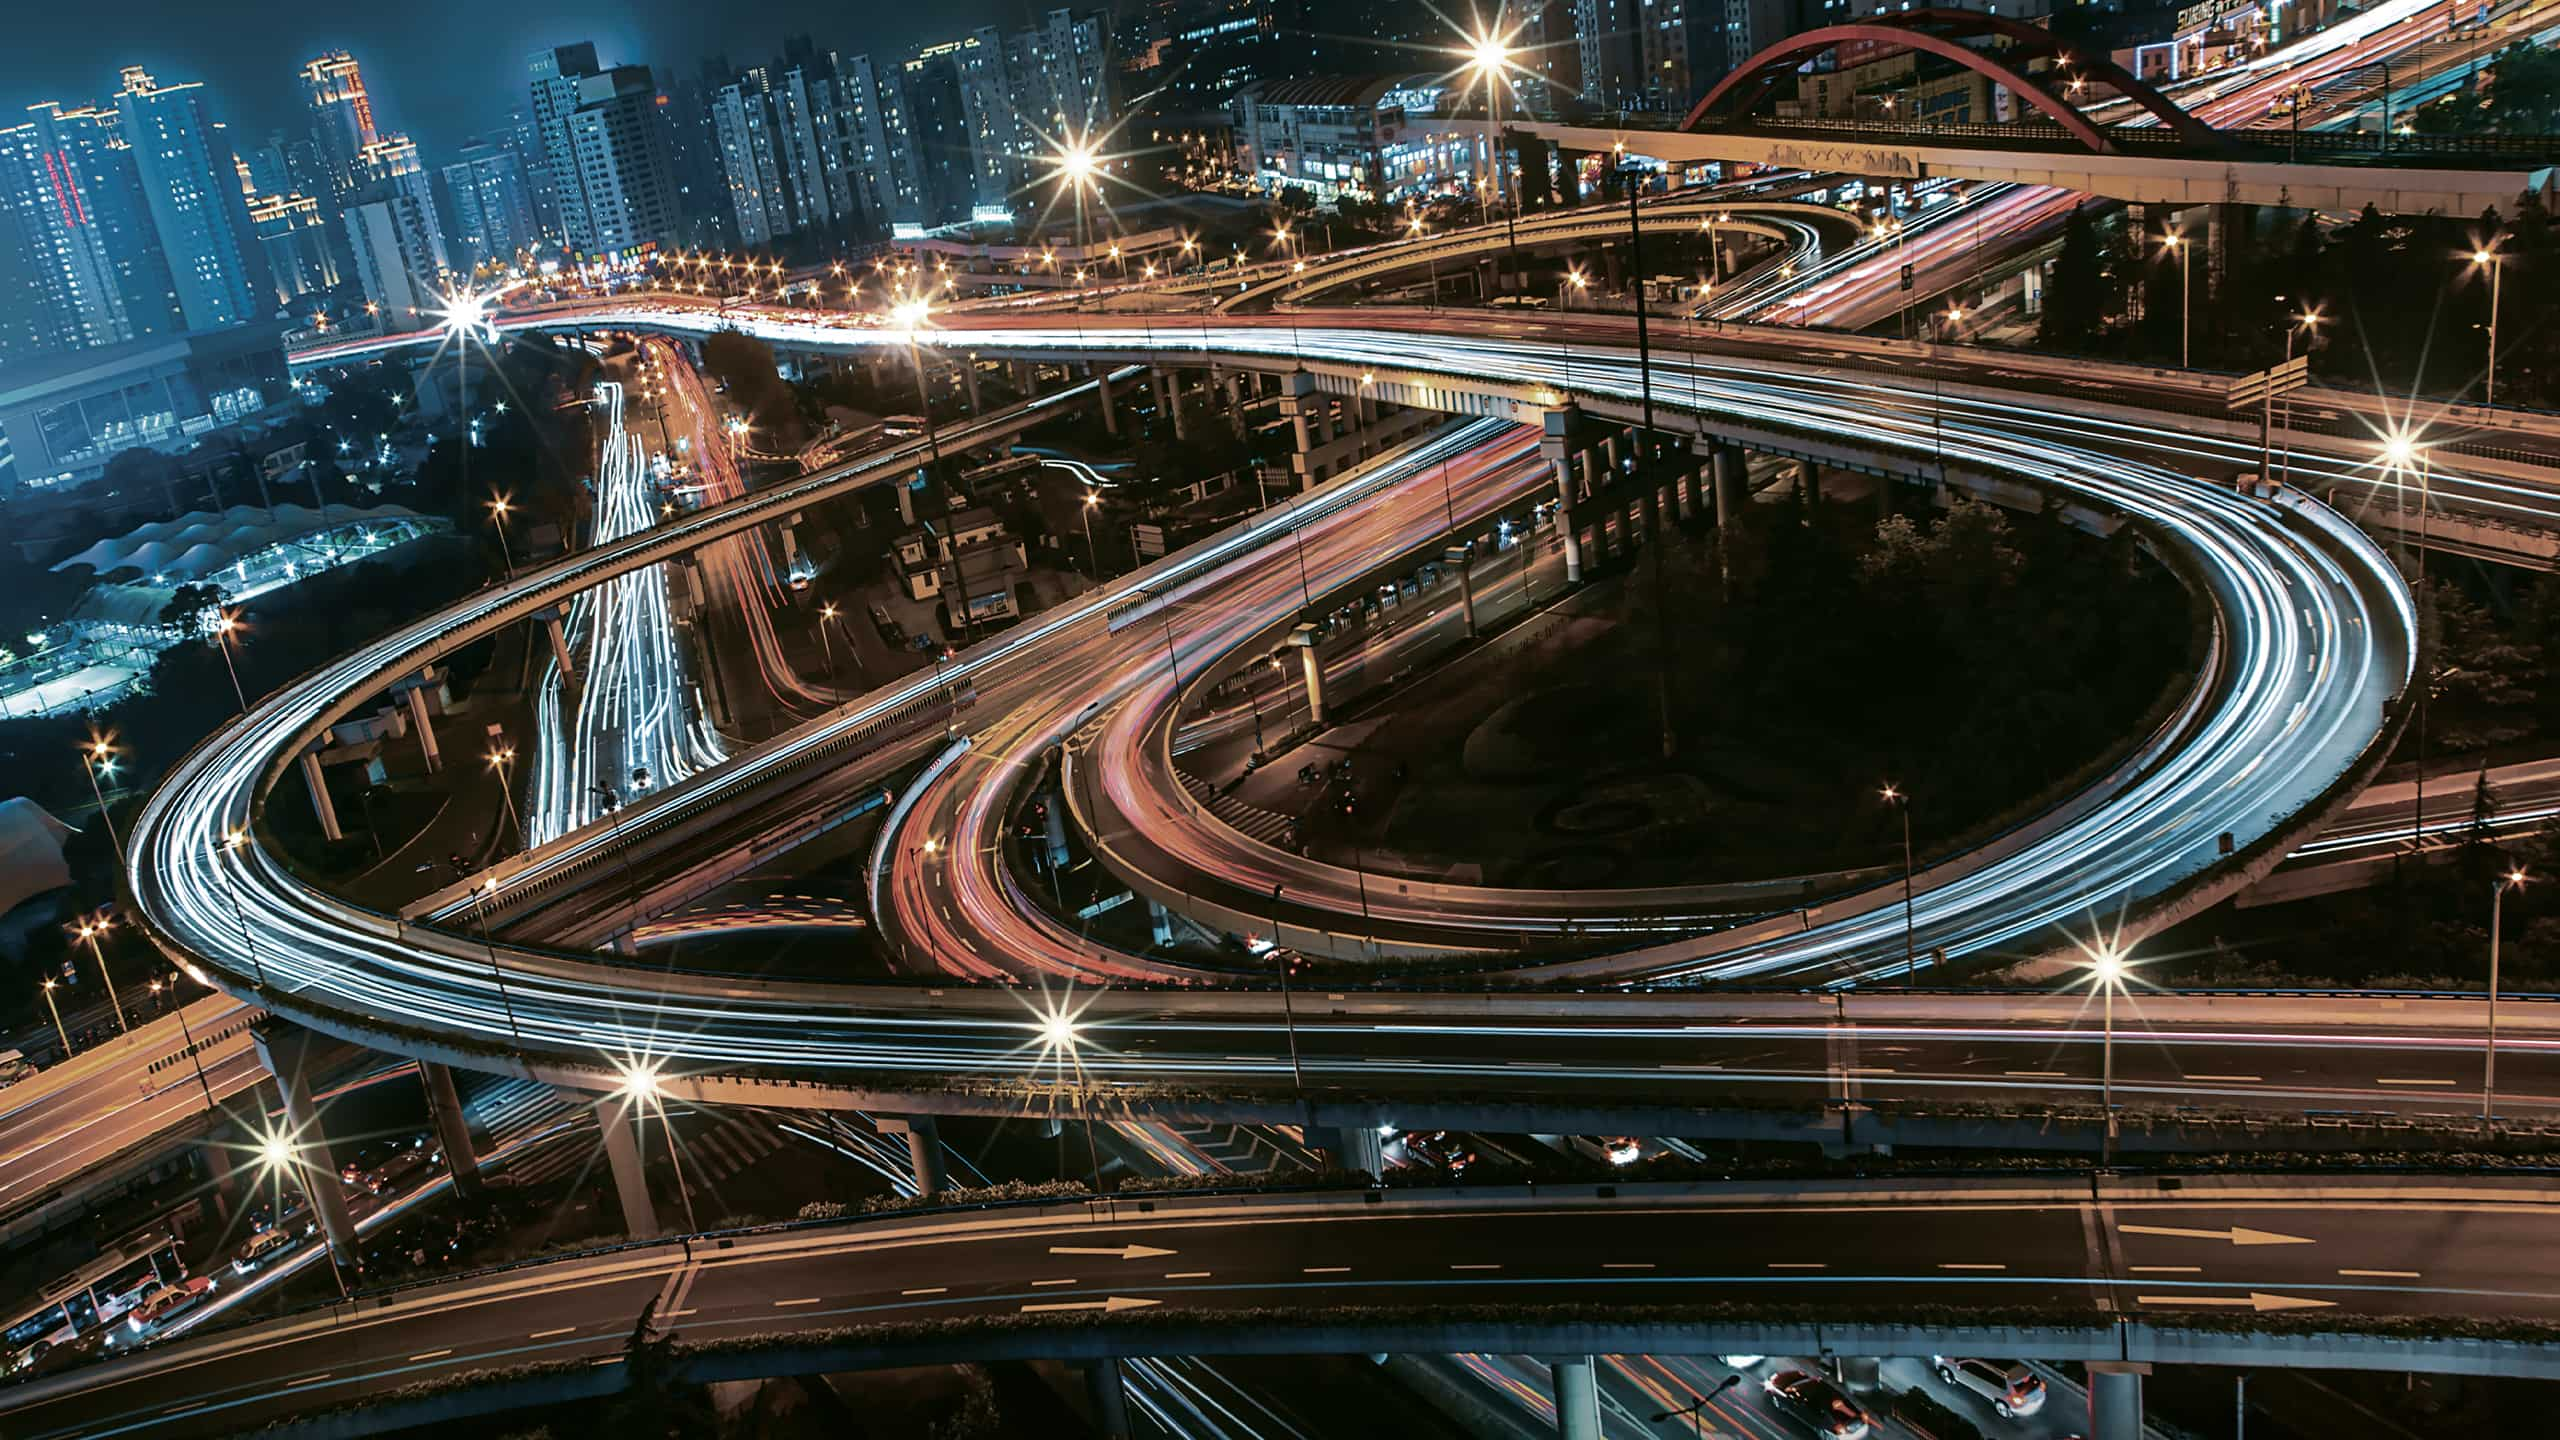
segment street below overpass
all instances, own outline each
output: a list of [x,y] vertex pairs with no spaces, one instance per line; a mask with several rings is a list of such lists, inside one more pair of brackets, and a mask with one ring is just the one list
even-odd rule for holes
[[[428,1381],[524,1366],[557,1367],[486,1392],[490,1406],[591,1395],[619,1387],[614,1365],[645,1306],[696,1347],[695,1374],[727,1378],[995,1358],[1508,1350],[1547,1354],[1904,1353],[1931,1340],[2035,1358],[2245,1362],[2539,1374],[2553,1363],[2521,1346],[2428,1338],[2468,1322],[2509,1321],[2536,1335],[2560,1319],[2560,1210],[2539,1180],[2190,1179],[2178,1190],[2149,1179],[1607,1187],[1203,1197],[942,1212],[569,1256],[154,1347],[137,1357],[0,1391],[0,1423],[16,1438],[233,1433]],[[1933,1332],[1871,1322],[1897,1313],[1941,1316]],[[2334,1330],[2307,1347],[2289,1335]]]

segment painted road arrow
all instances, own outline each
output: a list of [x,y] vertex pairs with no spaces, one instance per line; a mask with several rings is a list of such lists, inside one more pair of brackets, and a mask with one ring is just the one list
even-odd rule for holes
[[2286,1245],[2316,1243],[2315,1239],[2235,1226],[2226,1230],[2216,1230],[2124,1224],[2119,1226],[2120,1233],[2132,1235],[2146,1235],[2226,1241],[2236,1246]]
[[1109,1313],[1158,1305],[1160,1301],[1155,1299],[1112,1296],[1106,1300],[1028,1304],[1021,1307],[1022,1313],[1062,1312],[1099,1310]]
[[2336,1302],[2251,1291],[2247,1296],[2161,1295],[2137,1295],[2137,1302],[2148,1305],[2250,1308],[2260,1313],[2318,1308],[2334,1308]]
[[1126,1260],[1164,1256],[1179,1253],[1174,1250],[1138,1244],[1132,1244],[1121,1247],[1109,1248],[1051,1246],[1048,1253],[1055,1255],[1090,1256],[1106,1256]]

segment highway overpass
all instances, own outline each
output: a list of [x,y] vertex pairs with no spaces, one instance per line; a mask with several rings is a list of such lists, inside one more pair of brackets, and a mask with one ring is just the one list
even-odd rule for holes
[[[232,1434],[298,1415],[350,1435],[618,1391],[625,1343],[646,1308],[679,1337],[685,1375],[720,1380],[999,1359],[1498,1351],[1573,1358],[1603,1353],[1897,1355],[1959,1352],[2096,1363],[2098,1440],[2139,1433],[2138,1367],[2161,1364],[2263,1365],[2560,1378],[2560,1213],[2540,1180],[2301,1175],[2186,1178],[2174,1189],[2148,1176],[1325,1192],[1140,1198],[963,1209],[676,1241],[552,1258],[154,1346],[140,1355],[0,1390],[0,1420],[18,1440],[110,1433],[158,1436]],[[2130,1390],[2135,1429],[2118,1432]]]

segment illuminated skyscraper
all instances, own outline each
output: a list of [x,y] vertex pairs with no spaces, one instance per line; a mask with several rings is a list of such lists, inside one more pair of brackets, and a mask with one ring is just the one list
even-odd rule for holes
[[362,153],[379,139],[368,96],[357,61],[345,51],[335,51],[310,61],[301,71],[315,135],[330,191],[322,199],[336,202],[364,183]]
[[160,243],[186,329],[207,330],[265,317],[271,311],[271,283],[249,219],[232,151],[206,108],[206,90],[198,83],[162,86],[140,67],[127,67],[115,100],[122,139],[130,146],[143,200]]

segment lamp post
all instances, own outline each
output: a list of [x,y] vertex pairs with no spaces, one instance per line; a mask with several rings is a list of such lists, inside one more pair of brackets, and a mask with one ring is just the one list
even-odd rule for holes
[[42,988],[66,1059],[72,1055],[73,1051],[66,1029],[63,1024],[53,993],[57,982],[49,978],[42,981]]
[[2181,287],[2181,368],[2189,368],[2191,307],[2189,285],[2192,244],[2177,232],[2171,231],[2163,236],[2162,245],[2177,257],[2179,262]]
[[[315,1182],[309,1174],[312,1168],[302,1153],[303,1147],[283,1132],[270,1132],[260,1137],[255,1156],[281,1186],[286,1172],[292,1172],[294,1184],[306,1191],[306,1201],[316,1213],[319,1203],[317,1196],[307,1193]],[[344,1299],[351,1294],[333,1242],[324,1235],[322,1248],[328,1253],[334,1279]],[[337,1184],[340,1178],[333,1174],[323,1174],[316,1183]],[[280,1199],[278,1210],[281,1215],[282,1205]]]
[[215,845],[213,862],[220,875],[246,948],[251,958],[258,985],[263,989],[267,984],[262,960],[246,917],[238,891],[223,857],[238,850],[248,842],[245,831],[233,830]]
[[512,746],[501,746],[487,753],[486,760],[492,770],[496,772],[501,781],[502,793],[512,828],[520,835],[523,829],[519,813],[513,800],[509,768],[516,754]]
[[[2382,459],[2395,477],[2395,491],[2405,512],[2406,477],[2413,467],[2419,476],[2420,492],[2417,516],[2417,542],[2414,562],[2409,566],[2420,618],[2420,636],[2423,641],[2426,619],[2432,609],[2425,567],[2427,562],[2427,514],[2431,504],[2431,452],[2406,431],[2394,433],[2386,440]],[[2413,777],[2412,828],[2412,854],[2422,851],[2428,711],[2431,679],[2422,663],[2419,668],[2416,719],[2418,738],[2418,765]]]
[[505,495],[499,495],[487,502],[501,543],[506,575],[510,582],[514,579],[511,546],[506,527],[506,518],[512,508],[510,498]]
[[[206,1101],[208,1112],[217,1107],[202,1065],[185,1012],[186,1006],[184,1000],[177,1000],[176,1009],[187,1051]],[[150,990],[156,997],[164,989],[163,982],[156,979],[150,982]]]
[[2483,405],[2494,405],[2496,369],[2498,350],[2498,321],[2502,266],[2495,240],[2475,251],[2469,260],[2474,268],[2484,268],[2490,273],[2491,311],[2487,331],[2487,361]]
[[213,625],[240,711],[244,716],[247,709],[244,693],[231,651],[232,635],[240,626],[236,611],[225,610],[219,613]]
[[[2292,359],[2296,332],[2303,334],[2306,353],[2317,337],[2317,328],[2324,320],[2318,305],[2306,305],[2304,311],[2287,327],[2285,357],[2288,362]],[[2290,478],[2290,391],[2283,398],[2285,438],[2282,451],[2281,470],[2282,483],[2289,486]]]
[[1911,834],[1909,795],[1890,783],[1881,790],[1881,799],[1900,810],[1904,861],[1905,919],[1905,976],[1907,985],[1916,978],[1916,948],[1914,942],[1915,918],[1915,870]]
[[1738,1373],[1730,1374],[1713,1389],[1700,1395],[1688,1406],[1655,1414],[1651,1418],[1651,1423],[1658,1424],[1686,1416],[1693,1421],[1693,1436],[1703,1437],[1703,1410],[1716,1398],[1739,1384],[1742,1377]]
[[114,747],[107,738],[94,736],[81,752],[84,769],[92,788],[101,822],[109,835],[113,849],[121,864],[123,851],[98,779],[102,772],[112,777],[116,764]]
[[2488,1016],[2484,1050],[2484,1075],[2482,1101],[2482,1117],[2485,1125],[2491,1120],[2494,1106],[2498,1003],[2500,986],[2500,943],[2502,920],[2503,898],[2510,889],[2521,888],[2530,878],[2519,868],[2512,870],[2494,882],[2488,980]]
[[[1514,53],[1507,37],[1487,31],[1472,37],[1468,45],[1469,67],[1481,72],[1486,90],[1487,112],[1485,129],[1486,187],[1479,191],[1489,226],[1493,199],[1505,187],[1505,167],[1500,158],[1499,131],[1499,94]],[[1516,253],[1516,209],[1505,194],[1506,250]]]
[[1053,1009],[1041,1017],[1038,1031],[1045,1052],[1064,1053],[1074,1082],[1077,1107],[1087,1138],[1093,1195],[1099,1197],[1103,1192],[1097,1140],[1080,1054],[1081,1028],[1071,1014]]
[[1083,496],[1081,507],[1084,532],[1088,542],[1088,563],[1095,582],[1098,586],[1104,580],[1099,567],[1098,552],[1092,528],[1092,517],[1102,500],[1097,490],[1088,489]]
[[829,627],[839,613],[838,607],[831,601],[823,604],[819,613],[822,643],[830,686],[834,686],[837,678],[836,666],[832,656],[832,639]]
[[1291,982],[1291,964],[1283,944],[1279,909],[1284,883],[1275,883],[1272,888],[1273,922],[1273,947],[1279,959],[1279,977],[1284,1009],[1284,1028],[1286,1033],[1294,1086],[1302,1103],[1305,1098],[1305,1085],[1294,1021],[1294,1006]]
[[915,375],[916,388],[928,443],[928,452],[932,464],[938,472],[942,459],[931,404],[927,391],[918,337],[919,331],[930,321],[930,304],[922,298],[903,300],[893,308],[892,317],[904,331]]
[[2090,967],[2094,980],[2102,995],[2102,1107],[2106,1114],[2105,1146],[2110,1154],[2116,1131],[2116,1117],[2112,1089],[2113,1063],[2113,1000],[2123,981],[2125,962],[2120,952],[2108,945],[2095,952]]
[[84,921],[77,928],[78,937],[87,942],[106,988],[120,1033],[129,1033],[130,1027],[121,1006],[108,966],[104,959],[100,938],[110,927],[111,922],[101,917],[94,921]]
[[496,877],[491,877],[473,888],[475,917],[513,1039],[521,1046],[521,1031],[488,926],[487,907],[494,899],[497,883]]

